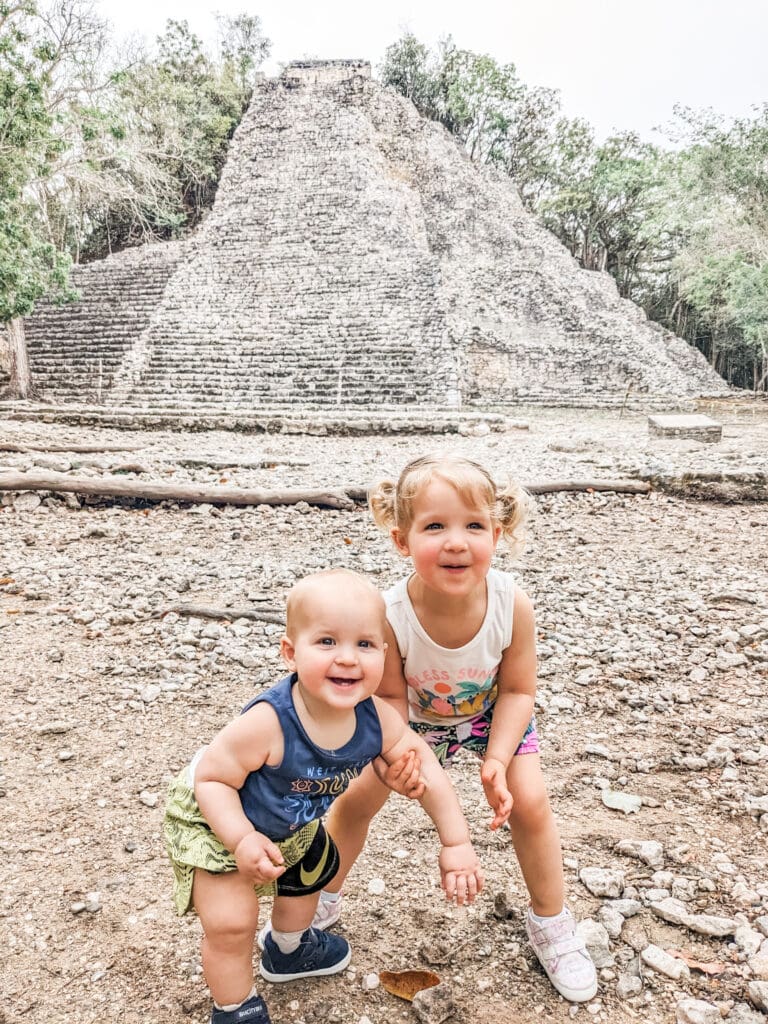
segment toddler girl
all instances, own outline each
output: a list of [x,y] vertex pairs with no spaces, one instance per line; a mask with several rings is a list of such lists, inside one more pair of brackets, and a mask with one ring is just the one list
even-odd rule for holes
[[[412,572],[386,593],[388,648],[383,679],[376,694],[396,707],[413,731],[420,733],[445,765],[462,746],[482,757],[481,781],[493,815],[492,830],[509,821],[513,845],[531,897],[525,927],[536,954],[555,989],[574,1002],[591,1000],[597,991],[596,971],[565,902],[560,839],[543,780],[533,708],[536,688],[535,624],[531,601],[508,573],[492,569],[491,562],[500,536],[518,548],[528,499],[520,487],[497,488],[487,471],[467,458],[426,456],[408,463],[396,483],[384,480],[371,492],[370,505],[377,524],[388,530],[400,555],[412,558]],[[340,850],[341,870],[323,892],[314,924],[326,928],[339,917],[341,885],[363,846],[370,822],[387,799],[388,791],[370,767],[332,807],[327,825]]]

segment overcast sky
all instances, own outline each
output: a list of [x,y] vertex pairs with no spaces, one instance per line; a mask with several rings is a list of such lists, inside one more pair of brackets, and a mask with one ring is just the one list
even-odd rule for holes
[[231,15],[243,11],[258,14],[273,47],[267,73],[276,73],[279,64],[303,57],[368,59],[376,67],[385,49],[408,29],[430,47],[449,33],[460,47],[490,54],[501,63],[514,62],[525,83],[559,88],[565,113],[586,118],[601,138],[617,129],[632,129],[653,140],[652,128],[669,120],[674,103],[713,110],[728,116],[748,115],[752,107],[768,102],[768,2],[764,0],[645,0],[641,3],[601,0],[426,0],[367,3],[363,0],[265,0],[257,5],[250,0],[103,0],[97,5],[119,34],[139,33],[151,40],[161,31],[167,18],[186,19],[197,34],[210,41],[216,37],[212,10]]

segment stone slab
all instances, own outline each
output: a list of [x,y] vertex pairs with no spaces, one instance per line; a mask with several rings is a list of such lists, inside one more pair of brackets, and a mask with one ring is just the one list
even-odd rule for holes
[[722,437],[722,425],[709,417],[701,414],[666,414],[648,416],[648,426],[649,434],[657,436],[680,438],[688,438],[706,442],[719,442]]

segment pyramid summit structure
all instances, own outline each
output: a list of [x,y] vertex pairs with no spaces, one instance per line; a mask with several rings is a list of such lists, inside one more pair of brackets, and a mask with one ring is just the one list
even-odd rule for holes
[[350,409],[376,406],[501,407],[528,402],[607,404],[623,400],[628,388],[651,397],[683,398],[728,394],[728,386],[688,343],[648,321],[642,309],[620,298],[609,275],[581,270],[566,249],[524,209],[511,180],[492,169],[475,166],[443,127],[425,120],[405,98],[371,80],[369,64],[353,61],[291,63],[278,79],[262,79],[234,136],[212,210],[189,239],[138,247],[74,269],[80,302],[59,308],[44,304],[25,323],[32,373],[44,397],[57,403],[96,402],[108,407],[148,410],[245,410],[263,406]]

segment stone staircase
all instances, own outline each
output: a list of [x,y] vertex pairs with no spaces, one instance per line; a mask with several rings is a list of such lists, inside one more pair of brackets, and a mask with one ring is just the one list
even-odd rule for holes
[[160,305],[165,288],[189,245],[179,242],[149,244],[121,252],[97,262],[76,266],[71,277],[80,295],[79,301],[61,306],[40,303],[34,315],[25,321],[25,333],[35,383],[42,396],[64,403],[102,403],[113,387],[118,369],[143,333]]

